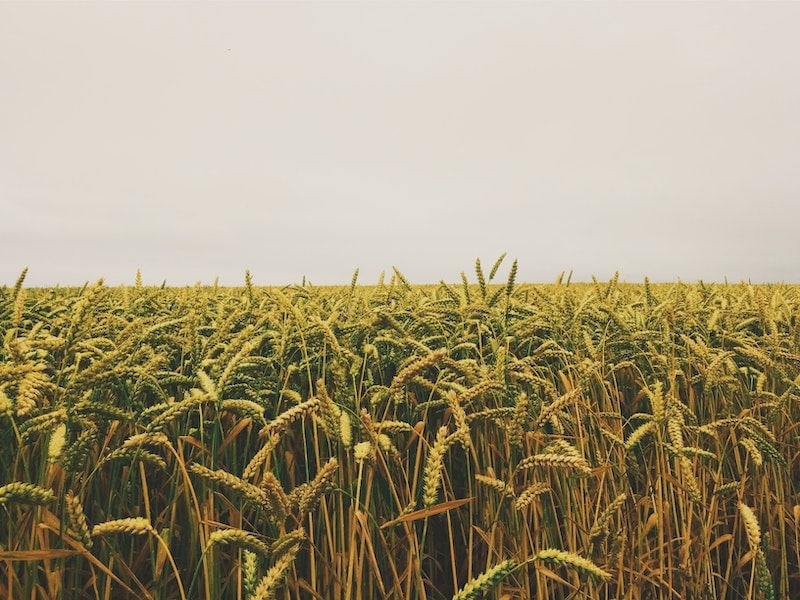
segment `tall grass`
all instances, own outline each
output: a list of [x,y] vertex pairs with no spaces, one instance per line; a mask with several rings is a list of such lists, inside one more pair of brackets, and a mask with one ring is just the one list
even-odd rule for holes
[[487,274],[475,264],[476,284],[413,286],[399,273],[375,286],[316,287],[256,288],[248,274],[244,288],[170,288],[86,286],[81,289],[27,289],[22,283],[0,290],[0,557],[0,598],[396,598],[800,598],[799,406],[800,392],[800,288],[785,285],[621,284],[616,277],[604,284],[519,285],[514,262],[505,281],[497,282],[502,256]]

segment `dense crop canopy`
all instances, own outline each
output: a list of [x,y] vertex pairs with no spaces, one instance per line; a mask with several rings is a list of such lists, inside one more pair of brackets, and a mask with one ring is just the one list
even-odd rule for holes
[[800,597],[800,453],[800,288],[782,285],[599,284],[520,285],[515,282],[516,264],[503,285],[493,283],[499,261],[486,278],[477,264],[478,284],[412,286],[400,273],[378,286],[255,288],[169,288],[88,286],[82,289],[27,289],[21,284],[0,290],[0,560],[0,597],[49,598],[467,598],[490,597],[683,598]]

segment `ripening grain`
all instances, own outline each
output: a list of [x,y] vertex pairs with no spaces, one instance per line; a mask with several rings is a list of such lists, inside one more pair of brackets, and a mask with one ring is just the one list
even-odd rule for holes
[[29,289],[18,283],[0,290],[0,597],[260,599],[264,598],[388,599],[539,598],[643,598],[800,597],[800,452],[800,287],[784,285],[608,283],[527,285],[516,282],[516,262],[501,280],[502,256],[486,274],[478,260],[472,286],[465,273],[459,285],[413,286],[398,272],[374,286],[255,288],[248,274],[243,288],[109,288],[101,282],[81,288]]

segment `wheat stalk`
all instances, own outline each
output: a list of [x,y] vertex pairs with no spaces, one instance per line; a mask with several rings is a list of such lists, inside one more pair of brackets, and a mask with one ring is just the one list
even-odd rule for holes
[[502,581],[508,577],[516,568],[516,562],[512,559],[507,559],[502,562],[489,569],[469,582],[454,595],[452,600],[472,600],[480,597],[489,590],[495,587]]
[[761,529],[758,520],[753,511],[750,507],[740,501],[738,504],[739,511],[743,521],[747,535],[750,548],[757,552],[760,547],[761,543]]
[[44,488],[33,484],[20,482],[13,482],[0,487],[0,504],[8,504],[12,502],[40,505],[49,504],[56,498],[53,490]]
[[594,542],[608,535],[610,522],[612,517],[624,503],[627,499],[627,493],[622,493],[617,496],[598,517],[589,532],[589,541]]
[[611,578],[610,574],[599,567],[591,561],[579,555],[570,552],[554,549],[549,549],[538,552],[531,560],[540,561],[550,564],[555,564],[579,571],[598,578],[602,580],[607,580]]
[[370,442],[365,442],[357,443],[353,448],[353,455],[354,459],[357,464],[364,463],[365,461],[370,462],[374,462],[376,455],[376,450],[374,445]]
[[496,478],[480,474],[476,474],[475,477],[476,481],[486,486],[495,490],[501,494],[514,497],[514,490],[505,482]]
[[280,439],[279,434],[271,434],[269,438],[259,451],[255,454],[246,467],[243,472],[242,478],[246,480],[254,480],[259,469],[266,466],[267,460],[277,445]]
[[252,600],[275,600],[278,588],[282,583],[287,571],[292,565],[295,559],[299,546],[296,544],[283,553],[260,581],[252,597]]
[[263,477],[260,485],[261,489],[265,491],[270,505],[274,513],[274,517],[277,522],[283,522],[289,508],[289,500],[280,482],[274,474],[270,471],[266,471]]
[[119,533],[123,533],[135,535],[140,535],[155,534],[155,530],[147,519],[139,517],[125,518],[108,521],[96,525],[92,528],[91,537],[97,537]]
[[250,550],[246,549],[243,552],[242,566],[243,578],[243,585],[246,598],[250,598],[254,595],[257,583],[258,561],[258,554]]
[[450,443],[447,426],[439,428],[433,447],[431,447],[426,460],[423,479],[423,504],[427,507],[433,506],[438,501],[438,492],[441,481],[441,475],[444,464],[443,463],[444,455]]
[[219,545],[235,545],[254,553],[262,557],[268,555],[269,551],[267,544],[262,541],[252,533],[239,529],[227,529],[212,532],[208,539],[208,546]]
[[332,487],[332,479],[339,466],[338,460],[333,456],[319,471],[316,476],[298,502],[298,507],[301,514],[304,514],[313,511],[322,495]]
[[517,470],[530,468],[534,466],[549,466],[557,468],[567,468],[575,470],[583,474],[591,474],[591,469],[588,463],[583,457],[579,456],[550,453],[541,453],[524,458],[517,466]]
[[293,422],[301,418],[315,414],[320,409],[320,400],[316,398],[312,398],[285,411],[279,415],[261,430],[260,435],[272,435],[279,434],[283,431]]
[[439,349],[422,358],[417,360],[400,371],[394,378],[389,389],[390,395],[397,396],[408,382],[414,377],[444,359],[447,355],[447,349]]
[[67,425],[64,421],[55,427],[51,434],[48,446],[47,455],[47,461],[50,463],[57,463],[62,457],[67,439]]
[[244,480],[223,470],[213,470],[195,463],[189,466],[189,470],[196,475],[207,481],[218,484],[236,493],[263,510],[270,511],[274,508],[267,492],[260,488],[247,482]]
[[546,484],[541,482],[535,482],[522,492],[515,501],[515,508],[519,511],[523,510],[528,506],[540,495],[549,491],[550,491],[550,487]]
[[91,548],[93,543],[86,519],[83,510],[81,500],[69,490],[65,496],[65,506],[71,532],[78,540],[80,540],[87,549]]

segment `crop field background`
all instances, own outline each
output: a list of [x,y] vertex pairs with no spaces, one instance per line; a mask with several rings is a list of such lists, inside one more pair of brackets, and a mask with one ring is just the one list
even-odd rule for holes
[[516,262],[499,278],[502,257],[488,270],[480,265],[458,285],[412,286],[399,271],[371,286],[314,287],[257,288],[248,275],[242,288],[199,286],[185,288],[89,285],[82,288],[25,288],[24,272],[15,286],[0,289],[0,597],[12,599],[65,598],[333,599],[602,598],[799,598],[800,583],[800,287],[790,285],[603,283],[516,284]]

